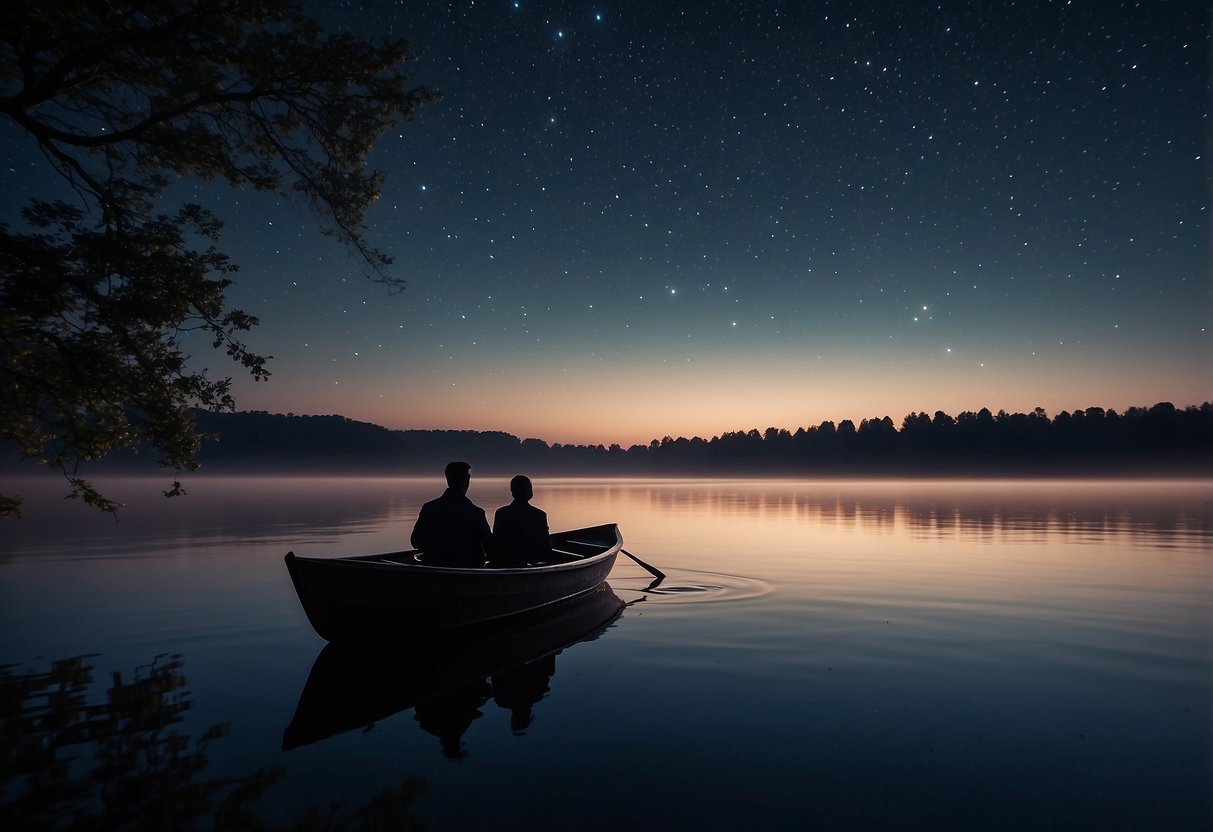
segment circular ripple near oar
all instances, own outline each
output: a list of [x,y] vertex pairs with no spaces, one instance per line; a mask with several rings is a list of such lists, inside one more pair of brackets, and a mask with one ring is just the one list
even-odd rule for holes
[[[649,603],[701,603],[746,600],[765,596],[773,590],[770,584],[754,578],[718,573],[700,572],[692,570],[670,571],[664,581],[653,587],[645,587],[639,581],[627,580],[626,589],[644,591]],[[613,580],[613,586],[622,582]]]

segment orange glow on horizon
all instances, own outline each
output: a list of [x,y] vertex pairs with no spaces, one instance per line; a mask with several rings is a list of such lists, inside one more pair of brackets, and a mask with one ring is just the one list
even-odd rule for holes
[[774,358],[760,365],[743,360],[677,367],[652,366],[630,371],[607,367],[565,372],[544,370],[440,382],[432,377],[399,376],[388,391],[380,378],[352,379],[335,390],[276,376],[270,384],[250,385],[236,395],[240,408],[306,414],[337,414],[395,429],[442,429],[500,431],[553,443],[643,445],[663,437],[713,437],[725,432],[773,427],[792,430],[822,423],[889,416],[898,427],[909,412],[941,410],[951,415],[987,407],[992,411],[1029,412],[1038,405],[1050,413],[1095,406],[1120,410],[1169,400],[1179,408],[1213,399],[1213,384],[1164,367],[1135,366],[1068,368],[1025,375],[945,362],[923,366],[858,359],[828,367]]

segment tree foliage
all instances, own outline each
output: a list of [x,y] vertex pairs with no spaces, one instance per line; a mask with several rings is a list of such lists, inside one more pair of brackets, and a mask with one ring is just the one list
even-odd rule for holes
[[552,444],[499,431],[395,430],[338,416],[277,415],[264,412],[199,413],[199,425],[223,439],[207,445],[201,455],[208,463],[229,470],[252,465],[263,471],[288,469],[439,472],[449,459],[470,459],[480,474],[553,473],[740,475],[962,475],[1088,473],[1200,473],[1213,466],[1213,402],[1179,408],[1165,401],[1150,407],[1131,407],[1122,412],[1098,407],[1062,411],[1051,418],[1041,407],[1027,413],[964,411],[954,417],[941,411],[908,413],[898,429],[889,415],[859,420],[826,421],[792,430],[774,427],[726,432],[712,437],[665,437],[641,446]]
[[23,211],[21,229],[0,222],[0,441],[16,441],[22,454],[64,470],[76,495],[106,510],[117,508],[76,474],[80,462],[147,442],[166,466],[182,470],[196,466],[193,408],[231,409],[230,381],[197,367],[182,345],[182,336],[197,330],[260,381],[268,376],[265,359],[246,346],[241,335],[258,323],[255,317],[227,306],[225,292],[237,267],[215,248],[222,223],[198,204],[164,208],[165,189],[176,181],[214,181],[297,197],[313,211],[324,231],[346,245],[366,264],[370,277],[398,291],[404,282],[390,271],[391,258],[366,242],[365,211],[377,196],[382,173],[367,168],[367,155],[381,133],[437,96],[411,83],[403,68],[413,55],[403,40],[375,42],[350,32],[327,33],[290,0],[144,0],[79,0],[72,2],[6,4],[0,14],[0,111],[40,152],[64,189],[60,199],[32,199]]

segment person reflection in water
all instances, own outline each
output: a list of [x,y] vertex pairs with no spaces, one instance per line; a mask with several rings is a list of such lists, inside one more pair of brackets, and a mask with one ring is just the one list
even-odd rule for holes
[[494,548],[491,565],[498,567],[517,567],[532,563],[548,562],[551,555],[551,544],[546,513],[529,503],[534,494],[531,482],[526,476],[518,475],[511,480],[510,486],[513,502],[496,510],[493,531]]
[[459,761],[469,756],[463,737],[473,721],[484,715],[480,708],[488,701],[492,691],[487,679],[478,679],[417,704],[414,710],[414,717],[422,729],[435,736],[440,740],[443,756],[450,760]]
[[466,495],[470,484],[470,464],[456,461],[446,465],[445,474],[448,487],[441,496],[423,505],[411,535],[411,545],[423,553],[422,561],[429,565],[455,567],[484,567],[487,553],[492,544],[492,537],[484,510],[471,502]]
[[516,735],[524,734],[526,729],[533,721],[532,707],[545,697],[550,690],[549,682],[555,672],[555,653],[534,661],[498,672],[492,676],[492,690],[494,702],[511,713],[510,722],[511,731]]

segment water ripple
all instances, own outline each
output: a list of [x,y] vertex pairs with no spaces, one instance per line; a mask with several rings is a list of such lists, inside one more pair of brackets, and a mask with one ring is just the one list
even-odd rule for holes
[[772,584],[750,577],[694,570],[678,570],[668,573],[665,579],[655,584],[638,577],[623,579],[612,578],[612,586],[645,593],[649,603],[701,603],[750,600],[766,596],[773,591]]

